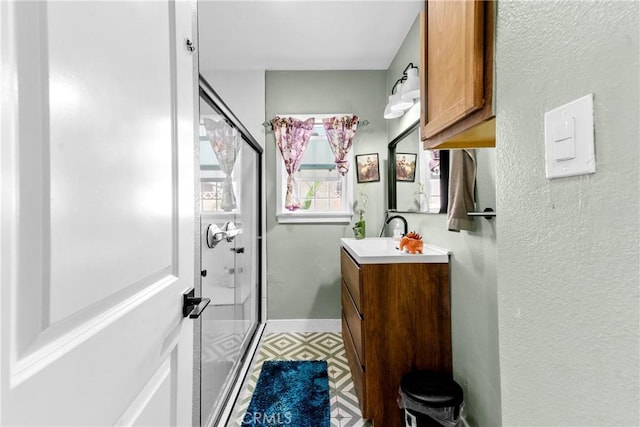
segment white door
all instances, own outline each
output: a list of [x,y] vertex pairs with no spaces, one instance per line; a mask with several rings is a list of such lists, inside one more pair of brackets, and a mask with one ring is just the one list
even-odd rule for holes
[[194,57],[185,44],[192,35],[192,3],[155,0],[136,2],[111,1],[103,2],[0,2],[0,280],[0,425],[191,425],[193,320],[182,318],[182,294],[194,283],[194,74]]

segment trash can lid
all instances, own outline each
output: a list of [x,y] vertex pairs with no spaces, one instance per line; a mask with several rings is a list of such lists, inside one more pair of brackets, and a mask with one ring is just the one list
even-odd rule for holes
[[417,403],[430,407],[442,408],[443,407],[453,407],[462,403],[463,399],[463,390],[449,375],[437,372],[426,370],[418,370],[406,374],[402,377],[400,386],[403,397],[409,398]]

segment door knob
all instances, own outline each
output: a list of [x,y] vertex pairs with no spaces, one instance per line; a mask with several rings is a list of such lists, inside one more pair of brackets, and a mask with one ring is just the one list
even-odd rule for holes
[[211,301],[210,298],[195,297],[195,292],[192,287],[190,290],[183,294],[183,317],[188,317],[192,319],[198,318],[202,313],[204,309],[208,306]]

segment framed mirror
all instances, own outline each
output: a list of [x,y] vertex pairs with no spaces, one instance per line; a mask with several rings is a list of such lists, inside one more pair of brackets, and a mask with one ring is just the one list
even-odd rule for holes
[[388,144],[388,207],[389,211],[420,213],[446,213],[448,201],[449,155],[449,150],[423,150],[420,138],[419,131],[420,120],[418,119]]

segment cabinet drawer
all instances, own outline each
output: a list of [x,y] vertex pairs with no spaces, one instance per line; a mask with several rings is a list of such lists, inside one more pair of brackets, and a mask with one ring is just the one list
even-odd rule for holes
[[360,268],[348,254],[345,249],[341,249],[341,272],[342,278],[348,289],[355,304],[356,309],[361,313],[363,312],[361,305],[361,287]]
[[355,349],[361,362],[364,362],[364,349],[362,335],[362,319],[353,302],[344,281],[342,283],[342,294],[341,298],[342,306],[342,310],[348,325],[348,327],[352,337]]
[[355,348],[347,324],[347,322],[343,312],[342,321],[342,334],[347,358],[357,397],[358,397],[360,408],[362,412],[363,418],[369,418],[365,389],[366,383],[365,373],[355,351]]

